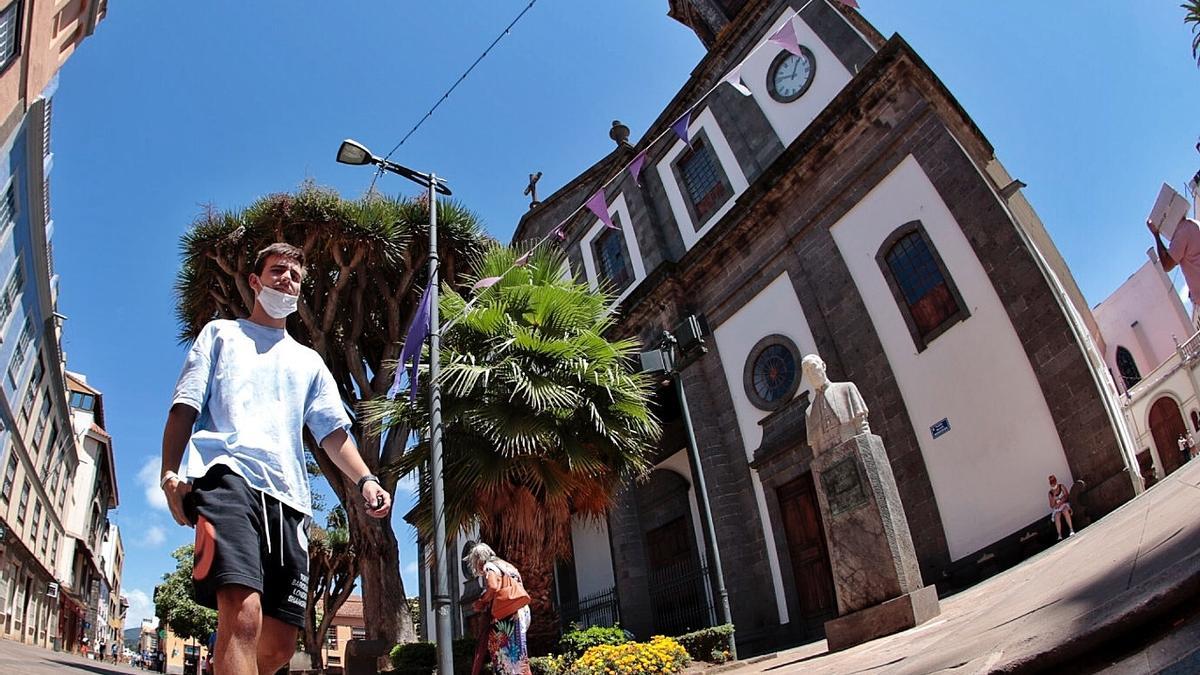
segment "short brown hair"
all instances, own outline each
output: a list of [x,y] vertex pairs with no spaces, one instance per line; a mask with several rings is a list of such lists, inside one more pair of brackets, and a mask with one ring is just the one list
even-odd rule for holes
[[254,268],[254,273],[260,277],[263,273],[267,260],[272,256],[280,256],[297,262],[300,267],[303,275],[305,264],[305,258],[304,253],[300,248],[284,242],[276,242],[259,251],[256,257]]

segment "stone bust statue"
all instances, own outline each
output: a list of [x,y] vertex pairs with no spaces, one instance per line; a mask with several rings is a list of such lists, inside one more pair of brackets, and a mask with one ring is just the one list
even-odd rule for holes
[[803,375],[814,388],[813,399],[806,412],[807,440],[815,456],[861,434],[870,433],[867,417],[869,411],[855,384],[849,382],[835,383],[830,381],[826,373],[826,365],[819,356],[813,354],[803,357],[801,364]]

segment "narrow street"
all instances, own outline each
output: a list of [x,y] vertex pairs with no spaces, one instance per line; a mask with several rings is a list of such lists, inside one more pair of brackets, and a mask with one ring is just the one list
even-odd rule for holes
[[0,673],[27,675],[45,675],[67,673],[92,673],[102,675],[122,675],[130,673],[144,673],[148,672],[126,665],[117,665],[110,662],[98,662],[70,654],[57,652],[0,638]]

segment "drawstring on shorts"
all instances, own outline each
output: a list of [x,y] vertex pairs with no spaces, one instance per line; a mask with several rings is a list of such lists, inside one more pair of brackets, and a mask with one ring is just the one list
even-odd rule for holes
[[266,542],[268,555],[272,552],[271,546],[270,535],[269,521],[267,516],[265,498],[265,492],[259,491],[261,507],[263,530],[266,535]]
[[[267,516],[267,508],[265,500],[265,493],[259,491],[264,534],[266,535],[266,542],[268,555],[272,554],[269,520]],[[279,534],[278,547],[281,567],[285,565],[283,541],[284,541],[284,520],[282,508],[282,502],[277,502],[278,508]]]

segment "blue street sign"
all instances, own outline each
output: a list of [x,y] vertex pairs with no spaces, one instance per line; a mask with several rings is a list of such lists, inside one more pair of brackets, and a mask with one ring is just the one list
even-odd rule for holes
[[948,418],[944,418],[929,427],[933,438],[935,439],[948,432],[951,428]]

